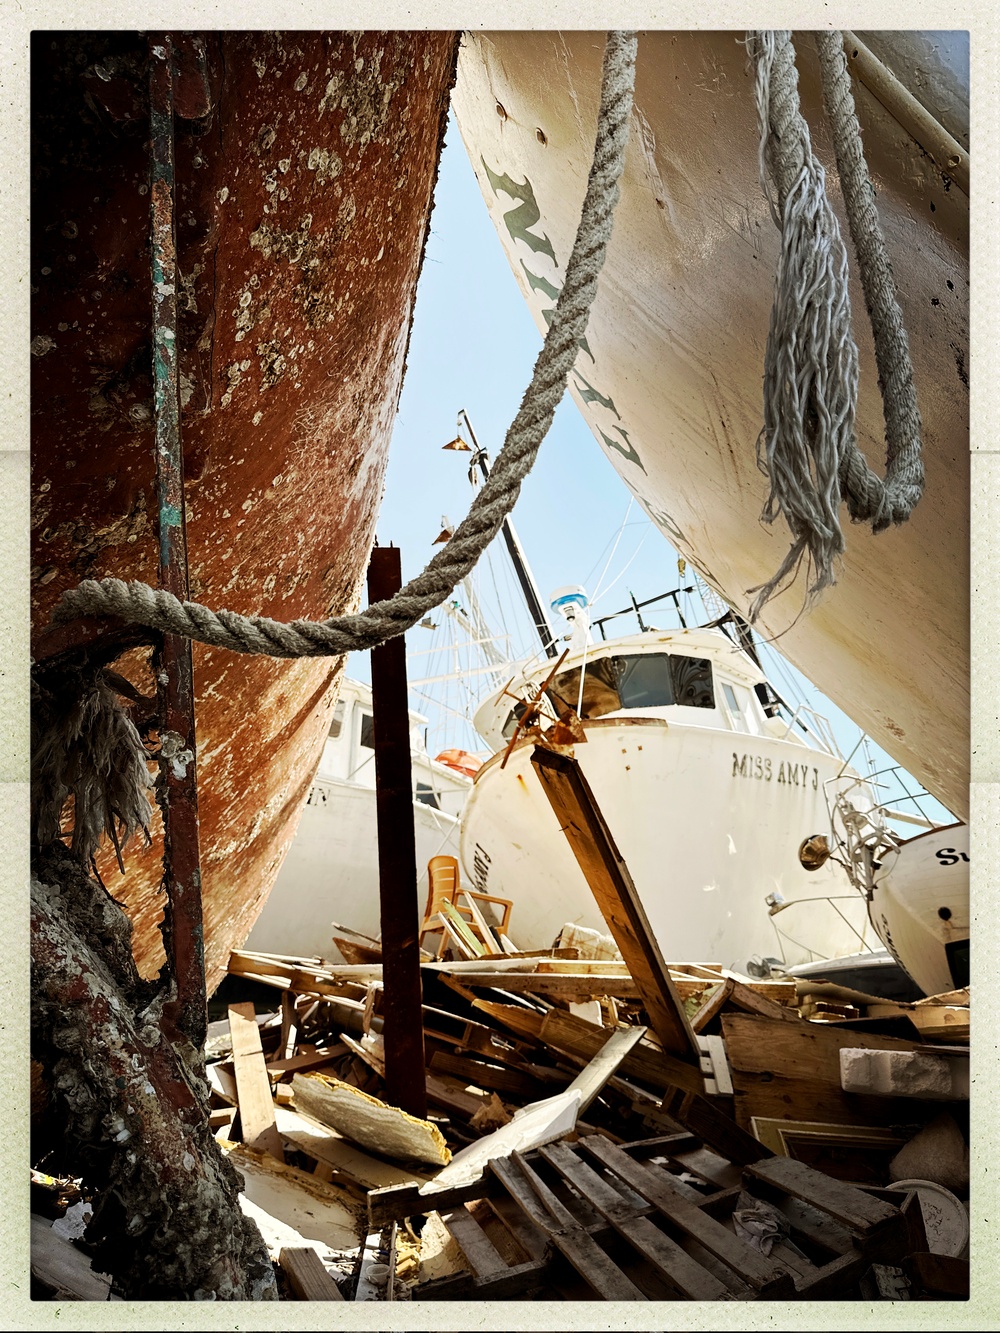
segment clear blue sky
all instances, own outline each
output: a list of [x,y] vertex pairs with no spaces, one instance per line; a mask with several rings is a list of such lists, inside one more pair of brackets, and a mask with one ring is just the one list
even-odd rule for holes
[[[467,477],[469,454],[441,451],[455,435],[458,409],[466,409],[481,444],[495,459],[529,380],[542,341],[506,260],[452,116],[440,166],[431,225],[418,291],[405,379],[389,454],[385,493],[377,525],[378,541],[401,547],[404,580],[419,573],[434,552],[443,514],[456,522],[467,512],[473,493]],[[678,586],[677,555],[635,504],[622,531],[630,495],[566,394],[512,515],[545,605],[556,586],[584,583],[592,597],[616,537],[622,533],[602,587],[621,575],[613,588],[597,597],[594,616],[626,606],[632,593],[639,602]],[[830,719],[845,754],[854,747],[859,730],[797,672],[786,666],[774,684],[785,695],[793,679],[799,697]],[[430,752],[448,743],[476,749],[469,734],[442,741],[448,727],[435,715]],[[410,653],[431,647],[427,631],[416,628],[406,635]],[[370,680],[367,655],[352,654],[347,673]],[[424,655],[409,662],[410,680],[426,675],[434,660]],[[661,628],[677,623],[650,610],[649,621]],[[537,647],[523,621],[520,649]],[[622,634],[638,629],[634,617],[618,622]],[[433,713],[424,697],[410,701],[421,713]],[[492,557],[493,568],[506,571],[506,556]],[[873,746],[877,765],[891,761]]]

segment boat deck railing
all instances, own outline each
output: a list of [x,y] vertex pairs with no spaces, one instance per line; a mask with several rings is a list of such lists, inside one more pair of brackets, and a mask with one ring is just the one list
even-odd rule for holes
[[832,727],[828,719],[807,705],[799,704],[794,711],[782,715],[782,721],[788,721],[784,732],[778,739],[787,739],[796,726],[806,734],[817,748],[833,757],[843,759],[843,754],[838,744]]
[[[893,764],[872,773],[866,780],[876,792],[887,819],[931,829],[943,826],[953,820],[947,811],[948,818],[944,819],[935,816],[932,811],[935,805],[945,809],[925,789],[918,787],[914,791],[910,784],[916,784],[914,780],[901,766]],[[881,793],[886,793],[885,800]]]

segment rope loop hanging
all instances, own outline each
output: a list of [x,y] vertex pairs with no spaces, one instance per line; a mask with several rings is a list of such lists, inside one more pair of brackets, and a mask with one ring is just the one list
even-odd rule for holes
[[529,384],[491,474],[452,537],[419,574],[390,599],[372,604],[362,612],[321,622],[298,620],[287,624],[261,616],[244,616],[224,609],[217,611],[141,583],[113,579],[87,580],[63,594],[53,618],[62,622],[83,615],[107,615],[234,651],[288,658],[335,655],[366,650],[404,632],[439,605],[472,569],[513,508],[562,397],[583,337],[609,242],[625,158],[633,96],[637,39],[635,32],[611,32],[606,43],[595,148],[580,223],[554,314]]
[[858,352],[851,330],[847,253],[825,188],[825,171],[813,152],[808,126],[799,107],[797,71],[791,31],[754,31],[746,42],[753,63],[760,136],[760,180],[782,238],[765,358],[763,428],[759,444],[760,464],[772,483],[761,518],[770,524],[781,512],[792,532],[793,544],[774,577],[756,589],[749,618],[755,620],[768,600],[794,577],[804,559],[812,571],[809,601],[834,582],[834,561],[846,549],[837,511],[843,499],[853,520],[870,522],[874,533],[907,519],[923,490],[920,429],[910,357],[892,273],[867,172],[840,33],[817,33],[826,113],[830,121],[851,234],[873,332],[886,427],[886,479],[874,475],[857,443],[854,427],[858,387]]

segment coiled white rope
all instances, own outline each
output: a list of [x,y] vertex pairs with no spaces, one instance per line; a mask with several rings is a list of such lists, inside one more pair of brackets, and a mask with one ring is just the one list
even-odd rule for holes
[[320,622],[299,620],[286,624],[261,616],[244,616],[225,610],[216,611],[138,582],[113,579],[87,580],[63,594],[53,618],[62,622],[81,615],[109,615],[208,644],[247,653],[284,657],[325,656],[369,649],[405,631],[439,605],[471,570],[510,512],[550,425],[577,356],[607,250],[624,162],[632,107],[637,36],[632,32],[611,32],[607,40],[594,156],[578,231],[554,314],[530,382],[490,477],[448,543],[430,561],[424,570],[390,599],[370,605],[365,611]]

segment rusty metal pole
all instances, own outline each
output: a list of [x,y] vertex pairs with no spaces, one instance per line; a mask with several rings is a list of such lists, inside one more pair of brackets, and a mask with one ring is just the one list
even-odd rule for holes
[[[175,984],[174,996],[163,1017],[199,1050],[203,1048],[207,1023],[197,797],[192,647],[188,639],[167,634],[154,660],[161,715],[160,781],[157,793],[164,824],[164,887],[167,899],[163,931],[169,969]],[[173,70],[173,44],[169,34],[154,34],[149,40],[151,155],[151,254],[155,436],[159,539],[159,584],[183,600],[189,595],[180,425],[176,286]]]
[[[419,943],[419,917],[405,646],[402,634],[371,651],[380,899],[383,966],[383,1036],[385,1052],[386,1101],[417,1117],[426,1118],[427,1106]],[[398,547],[374,547],[368,570],[369,603],[389,598],[401,587],[401,561]]]

